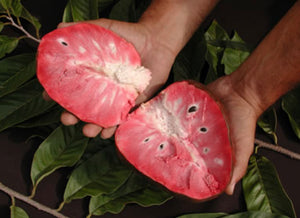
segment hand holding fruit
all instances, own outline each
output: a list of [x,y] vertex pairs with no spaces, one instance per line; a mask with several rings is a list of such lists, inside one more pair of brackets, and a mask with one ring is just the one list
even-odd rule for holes
[[[169,75],[170,70],[176,56],[193,34],[205,17],[216,4],[219,0],[201,1],[181,1],[175,4],[173,1],[159,0],[154,0],[142,16],[138,23],[129,23],[116,21],[105,19],[101,19],[87,22],[105,27],[118,34],[129,42],[132,43],[141,57],[142,65],[149,69],[152,73],[152,78],[148,87],[137,98],[136,103],[139,104],[147,100],[164,85]],[[109,138],[114,134],[116,127],[106,128],[93,124],[86,124],[83,129],[84,134],[90,137],[94,137],[100,133],[103,138]],[[75,124],[78,120],[76,117],[68,112],[62,114],[61,120],[64,124],[69,125]],[[60,27],[67,26],[73,24],[61,24]],[[182,10],[183,6],[187,10]]]
[[[136,104],[141,103],[150,98],[166,81],[169,75],[169,72],[175,58],[176,53],[171,50],[172,49],[167,47],[169,46],[164,44],[160,41],[155,40],[155,37],[151,37],[149,31],[145,25],[138,23],[129,23],[123,22],[104,19],[98,19],[100,20],[89,21],[89,23],[95,24],[104,27],[113,31],[128,41],[132,43],[140,55],[142,60],[143,66],[147,68],[152,72],[151,77],[150,83],[144,91],[140,94],[136,100]],[[88,123],[83,127],[83,131],[86,136],[90,137],[94,137],[100,133],[103,138],[108,138],[112,136],[114,132],[116,127],[114,126],[108,128],[104,128],[98,125],[92,123]],[[73,125],[80,120],[74,115],[67,111],[62,114],[61,119],[62,123],[66,125]],[[61,28],[69,26],[74,25],[74,23],[63,23],[58,26]]]
[[[248,161],[253,149],[256,121],[260,114],[276,101],[279,97],[298,84],[300,80],[299,75],[300,64],[296,61],[300,58],[300,43],[294,40],[299,38],[300,19],[297,15],[300,10],[300,3],[297,2],[291,10],[263,41],[243,64],[229,76],[223,77],[209,85],[208,88],[222,103],[229,129],[234,155],[232,177],[226,192],[232,195],[235,183],[240,180],[246,171]],[[190,37],[203,18],[217,1],[183,1],[189,10],[182,10],[181,4],[174,4],[167,1],[157,1],[150,8],[138,23],[133,24],[103,19],[90,22],[110,29],[133,44],[137,51],[141,56],[142,64],[152,72],[152,78],[148,87],[136,99],[137,104],[148,100],[166,82],[170,69],[177,54]],[[105,138],[110,137],[115,132],[115,127],[106,128],[93,124],[86,124],[83,130],[86,135],[92,137],[102,131],[101,135]],[[62,122],[67,125],[75,124],[79,120],[73,115],[66,111],[62,116]],[[175,11],[181,14],[171,19],[167,15]],[[203,16],[196,16],[191,12],[196,9],[197,13],[201,12]],[[289,57],[285,56],[287,48],[290,48]],[[168,7],[160,10],[158,5]],[[206,5],[204,15],[202,5]],[[282,32],[290,32],[282,36]],[[73,24],[61,24],[64,26]],[[155,24],[152,29],[151,23]],[[149,25],[149,18],[152,19]],[[275,50],[273,45],[277,45]],[[199,6],[193,8],[193,5]],[[186,21],[190,22],[188,26]]]

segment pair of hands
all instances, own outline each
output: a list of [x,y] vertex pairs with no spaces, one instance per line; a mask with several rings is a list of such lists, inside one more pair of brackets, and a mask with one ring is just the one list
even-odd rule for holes
[[[232,177],[231,181],[225,191],[228,194],[233,194],[235,184],[242,178],[246,171],[249,158],[253,151],[256,121],[258,116],[255,112],[253,105],[249,104],[239,93],[239,90],[236,90],[230,76],[225,76],[206,86],[216,98],[219,99],[223,106],[230,132],[230,136],[234,156]],[[168,44],[151,36],[151,32],[145,25],[138,23],[129,23],[104,19],[100,19],[89,22],[102,26],[115,32],[133,44],[141,56],[142,64],[152,72],[152,79],[150,84],[143,94],[139,96],[136,102],[138,104],[147,100],[155,94],[166,82],[177,53],[170,48]],[[94,124],[88,123],[83,128],[84,134],[89,137],[95,137],[100,133],[102,138],[110,138],[114,133],[117,127],[113,127],[105,129]],[[61,116],[62,123],[66,125],[74,125],[79,121],[77,117],[66,111]],[[63,23],[58,27],[65,27],[73,23]]]

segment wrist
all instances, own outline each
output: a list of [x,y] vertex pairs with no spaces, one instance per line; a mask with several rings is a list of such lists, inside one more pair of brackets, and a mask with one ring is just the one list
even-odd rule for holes
[[[252,109],[257,119],[273,102],[273,101],[267,102],[269,101],[263,101],[257,90],[257,84],[251,82],[251,78],[245,78],[243,72],[240,72],[244,69],[238,69],[230,75],[229,74],[228,79],[230,82],[231,90],[248,104]],[[249,73],[249,71],[247,75],[251,74]]]
[[219,0],[188,0],[190,1],[182,0],[153,0],[152,3],[142,16],[139,21],[148,31],[150,39],[163,45],[174,52],[172,53],[178,54],[181,49],[182,49],[205,18],[213,8]]

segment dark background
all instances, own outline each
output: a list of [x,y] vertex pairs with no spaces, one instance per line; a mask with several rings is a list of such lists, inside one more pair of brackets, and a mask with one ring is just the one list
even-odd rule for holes
[[[256,46],[261,40],[287,11],[295,1],[289,0],[266,0],[262,1],[256,0],[223,0],[209,16],[207,20],[215,19],[230,33],[235,29],[243,39],[252,46]],[[38,144],[33,142],[26,142],[26,140],[31,134],[31,130],[9,129],[0,134],[0,181],[19,192],[26,194],[30,194],[30,167],[32,158]],[[241,189],[241,183],[238,183],[235,192],[233,196],[228,196],[224,194],[213,200],[205,202],[197,202],[181,197],[177,197],[160,206],[155,206],[148,208],[144,208],[134,205],[129,205],[119,215],[106,214],[101,217],[108,218],[112,217],[129,218],[137,217],[152,218],[158,218],[173,217],[192,212],[223,212],[234,213],[246,210]],[[300,180],[299,176],[300,168],[300,162],[271,151],[261,149],[259,153],[264,155],[270,159],[274,164],[278,172],[283,186],[294,204],[298,217],[300,214],[300,193],[299,188]],[[42,35],[54,29],[60,21],[66,0],[45,0],[41,1],[33,0],[22,1],[26,8],[39,18],[42,25],[41,31]],[[62,198],[61,194],[66,183],[64,176],[65,169],[61,169],[51,175],[42,181],[38,187],[35,199],[40,202],[53,208],[57,207]],[[300,142],[293,133],[291,128],[287,122],[287,116],[278,108],[279,120],[279,124],[277,132],[279,140],[279,144],[289,149],[300,153]],[[73,218],[80,218],[86,216],[87,201],[83,200],[75,200],[65,206],[62,213]],[[50,218],[53,217],[21,202],[17,200],[17,206],[24,208],[31,218]],[[0,191],[0,217],[3,218],[9,217],[10,197]],[[270,142],[270,139],[258,129],[256,136]]]

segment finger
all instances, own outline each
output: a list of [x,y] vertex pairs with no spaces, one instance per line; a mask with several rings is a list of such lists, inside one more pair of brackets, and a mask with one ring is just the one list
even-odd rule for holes
[[236,149],[235,150],[236,146],[234,146],[234,151],[235,159],[234,161],[232,175],[231,180],[225,191],[228,195],[232,195],[234,192],[235,186],[242,178],[245,174],[247,170],[249,159],[253,151],[253,149],[254,145],[250,143],[239,144],[239,146],[243,145],[243,149]]
[[114,127],[107,128],[102,130],[101,134],[101,138],[106,139],[112,137],[116,130],[117,126],[112,126]]
[[247,167],[248,161],[244,161],[247,163],[240,163],[234,167],[231,180],[227,187],[226,186],[225,192],[226,194],[231,195],[234,193],[235,187],[236,185],[239,181],[245,174]]
[[66,111],[64,111],[61,115],[61,121],[63,124],[68,126],[69,125],[74,125],[79,121],[77,117],[70,113]]
[[87,123],[89,124],[86,124],[83,128],[83,134],[88,137],[93,138],[97,136],[101,131],[103,128],[95,124]]

